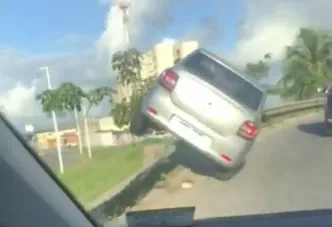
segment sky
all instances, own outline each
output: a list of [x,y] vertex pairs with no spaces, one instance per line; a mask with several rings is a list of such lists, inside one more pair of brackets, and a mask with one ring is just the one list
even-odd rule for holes
[[[113,53],[120,48],[123,40],[121,20],[121,15],[114,0],[86,0],[82,1],[74,0],[69,1],[59,0],[30,0],[28,4],[23,4],[17,0],[0,0],[0,75],[0,105],[8,118],[21,130],[25,124],[34,124],[38,127],[51,126],[51,120],[42,112],[39,104],[34,100],[36,95],[46,88],[46,82],[45,73],[37,68],[45,66],[49,67],[53,87],[57,87],[61,82],[72,81],[86,90],[106,84],[110,86],[114,85],[114,75],[111,71],[110,60]],[[131,0],[129,27],[131,41],[131,45],[144,52],[150,48],[156,43],[166,39],[171,39],[177,41],[192,39],[198,40],[201,46],[205,47],[241,65],[261,59],[267,52],[271,53],[275,67],[279,65],[286,45],[291,45],[300,27],[311,26],[330,29],[332,25],[329,15],[332,9],[332,1],[324,0],[292,0],[170,0]],[[109,114],[109,106],[106,99],[102,104],[92,110],[91,116],[101,116]],[[280,70],[272,70],[271,81],[275,80],[280,74]]]

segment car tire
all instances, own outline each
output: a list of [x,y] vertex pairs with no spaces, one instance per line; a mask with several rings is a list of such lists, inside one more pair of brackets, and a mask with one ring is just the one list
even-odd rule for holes
[[129,130],[131,134],[137,136],[141,136],[147,133],[149,128],[150,121],[147,116],[143,115],[140,111],[136,111],[133,116],[131,120]]
[[332,129],[330,128],[331,126],[326,125],[325,130],[326,137],[327,136],[331,136],[332,134]]
[[216,173],[215,178],[222,181],[228,181],[234,178],[244,167],[246,162],[245,161],[233,169],[229,170],[222,170]]

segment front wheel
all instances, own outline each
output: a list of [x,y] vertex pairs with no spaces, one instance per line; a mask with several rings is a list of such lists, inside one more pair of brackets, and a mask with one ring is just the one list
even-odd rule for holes
[[143,115],[140,111],[136,111],[133,116],[130,123],[130,127],[129,129],[130,133],[137,136],[141,136],[147,133],[147,132],[149,128],[150,121],[147,116]]
[[331,126],[327,125],[326,124],[325,129],[326,136],[331,136],[332,135],[332,131]]
[[234,178],[245,166],[246,162],[244,160],[243,162],[233,169],[225,170],[226,169],[217,172],[215,176],[216,179],[223,181],[228,181]]

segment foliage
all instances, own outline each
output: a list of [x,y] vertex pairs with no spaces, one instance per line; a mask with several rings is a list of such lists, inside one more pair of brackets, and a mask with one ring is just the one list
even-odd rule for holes
[[327,63],[331,56],[332,40],[332,36],[328,32],[307,28],[301,28],[293,45],[286,47],[286,55],[283,64],[283,76],[277,84],[277,88],[281,90],[281,95],[286,98],[294,98],[298,100],[306,99],[315,96],[317,87],[323,85],[328,82],[331,81],[332,77],[331,69]]
[[128,49],[130,50],[116,52],[112,57],[112,66],[113,70],[117,73],[117,82],[124,85],[127,85],[136,81],[140,79],[141,64],[142,56],[140,52],[138,50],[134,49]]
[[132,117],[143,97],[148,89],[150,88],[154,81],[154,79],[143,80],[140,75],[141,69],[141,64],[142,58],[141,53],[135,49],[131,49],[126,51],[116,52],[113,56],[112,61],[112,65],[113,69],[117,74],[117,80],[118,84],[124,85],[132,89],[132,93],[130,97],[126,97],[119,103],[114,103],[111,112],[112,117],[113,115],[114,122],[118,127],[122,127],[129,124]]
[[131,119],[132,112],[130,103],[128,102],[124,101],[119,103],[114,103],[112,108],[111,110],[111,114],[113,117],[115,125],[119,127],[122,127],[129,124]]
[[36,95],[35,99],[40,102],[43,112],[49,114],[53,111],[58,112],[63,112],[63,107],[59,101],[58,95],[56,90],[51,90],[47,89],[49,90],[44,90],[44,91],[37,95]]
[[93,89],[85,93],[84,97],[88,102],[88,106],[86,111],[86,115],[87,115],[92,106],[96,106],[100,104],[106,96],[112,97],[111,96],[111,95],[114,91],[108,87],[106,86],[102,87],[101,87]]
[[139,87],[136,90],[135,94],[133,94],[130,98],[130,102],[133,110],[136,110],[139,105],[141,102],[144,96],[147,92],[153,85],[155,82],[156,78],[154,76],[153,78],[145,79],[147,80],[142,80]]
[[155,78],[150,78],[146,80],[143,80],[139,83],[137,83],[137,87],[135,93],[133,93],[130,97],[129,102],[125,100],[119,103],[114,103],[113,107],[111,111],[111,115],[113,116],[114,122],[118,127],[122,127],[129,124],[134,114],[142,100],[147,91],[151,88],[155,81]]
[[268,61],[271,59],[271,55],[272,54],[268,53],[264,55],[264,59],[262,60],[260,60],[256,63],[247,63],[245,72],[249,75],[258,80],[268,76],[268,72],[270,68]]
[[83,111],[82,110],[83,101],[87,100],[88,104],[87,113],[93,105],[98,105],[104,98],[104,97],[109,95],[111,91],[108,87],[104,87],[96,88],[86,92],[78,86],[70,82],[64,82],[55,90],[46,90],[42,92],[36,96],[36,100],[40,102],[44,113],[49,113],[53,110],[59,114],[72,113],[75,109],[79,112]]
[[57,103],[58,101],[60,106],[61,104],[63,110],[69,112],[73,112],[76,108],[80,113],[82,109],[82,100],[86,95],[84,91],[79,87],[70,82],[64,82],[66,83],[62,83],[56,91],[58,98]]

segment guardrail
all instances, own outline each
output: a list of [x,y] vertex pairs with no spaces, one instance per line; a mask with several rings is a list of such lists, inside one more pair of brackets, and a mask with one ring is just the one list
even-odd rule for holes
[[[129,208],[133,206],[153,188],[157,182],[161,180],[162,176],[172,171],[177,166],[170,161],[170,157],[168,156],[159,159],[150,166],[143,169],[128,179],[121,185],[121,189],[117,188],[114,192],[110,193],[109,198],[101,203],[95,204],[91,207],[90,214],[103,224],[110,219],[117,217],[124,213]],[[266,109],[264,112],[263,120],[265,123],[276,118],[303,111],[322,107],[324,100],[323,98],[318,98],[290,103],[278,107]]]
[[324,98],[317,98],[315,99],[314,99],[299,101],[288,103],[278,107],[271,108],[264,110],[264,114],[263,119],[264,122],[268,121],[272,118],[278,117],[279,116],[286,115],[292,113],[300,112],[304,110],[308,110],[317,108],[323,106],[324,102]]

